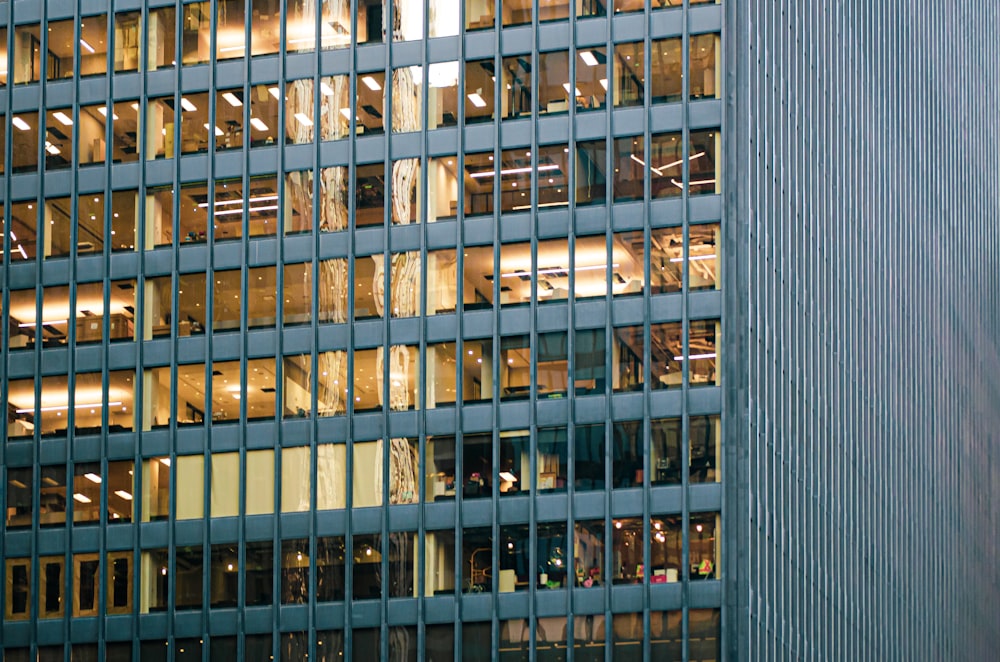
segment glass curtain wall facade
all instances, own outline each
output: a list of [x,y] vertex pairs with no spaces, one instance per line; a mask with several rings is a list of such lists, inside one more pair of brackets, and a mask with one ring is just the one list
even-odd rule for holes
[[170,2],[0,1],[0,144],[2,148],[2,393],[9,415],[3,438],[2,643],[6,660],[392,659],[721,660],[723,475],[722,359],[722,10],[720,3],[691,0],[549,2],[277,0]]

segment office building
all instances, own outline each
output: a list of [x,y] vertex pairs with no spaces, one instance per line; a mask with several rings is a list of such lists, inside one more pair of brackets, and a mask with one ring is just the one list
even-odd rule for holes
[[[995,487],[951,497],[960,470],[990,483],[990,394],[977,401],[983,417],[934,453],[961,461],[942,476],[920,460],[947,427],[923,430],[904,383],[908,362],[884,402],[872,372],[888,369],[864,333],[891,335],[877,320],[929,319],[927,281],[894,238],[863,245],[857,210],[876,199],[851,187],[872,163],[832,178],[842,195],[823,193],[828,172],[856,158],[845,145],[828,161],[793,152],[796,130],[821,147],[843,137],[811,86],[800,83],[814,106],[782,108],[772,80],[791,79],[769,48],[787,38],[775,9],[724,0],[496,0],[206,0],[18,0],[0,3],[0,144],[3,148],[3,391],[8,417],[3,443],[3,660],[556,660],[584,661],[882,657],[928,649],[952,659],[985,650],[989,610],[970,604],[947,558],[956,538],[918,544],[918,521],[882,533],[888,514],[905,521],[917,505],[995,534]],[[975,369],[944,322],[934,332],[968,371],[948,383],[995,393],[996,351]],[[976,571],[995,606],[996,574],[984,561],[996,535],[951,555]],[[897,299],[868,265],[890,253],[911,290]],[[799,14],[839,63],[866,50],[838,51],[818,7]],[[983,351],[996,327],[996,309],[983,308],[965,342]],[[982,233],[997,209],[970,197],[968,225]],[[838,228],[835,210],[851,230],[841,250],[813,251]],[[900,471],[881,481],[861,461],[871,453]],[[949,397],[939,419],[961,427],[962,398]],[[996,254],[996,241],[979,233],[975,265]],[[902,187],[914,163],[878,174]],[[895,357],[924,345],[901,331]],[[956,612],[914,603],[941,594]],[[979,142],[979,177],[996,170]],[[910,216],[930,224],[930,207],[912,206]],[[859,103],[866,90],[859,84],[839,104]],[[864,372],[852,372],[849,351],[865,356]],[[842,299],[837,275],[856,278]],[[973,313],[956,306],[951,324]],[[894,559],[880,570],[877,549]],[[887,156],[892,142],[872,138]]]

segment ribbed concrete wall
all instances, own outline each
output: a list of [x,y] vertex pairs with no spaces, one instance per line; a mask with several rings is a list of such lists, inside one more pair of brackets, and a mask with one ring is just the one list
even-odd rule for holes
[[728,537],[726,636],[728,659],[929,660],[997,660],[1000,635],[1000,148],[1000,7],[984,0],[749,0],[727,2],[725,43],[728,50],[726,340],[728,351],[726,513]]

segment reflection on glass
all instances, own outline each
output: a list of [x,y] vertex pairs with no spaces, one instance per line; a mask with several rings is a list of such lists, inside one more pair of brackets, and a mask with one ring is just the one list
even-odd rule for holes
[[426,275],[427,280],[426,303],[426,312],[428,316],[432,315],[454,313],[456,308],[457,284],[457,269],[456,252],[453,248],[433,251],[428,251]]
[[719,65],[720,51],[720,36],[716,33],[690,36],[690,95],[691,99],[719,98],[721,86],[721,69]]
[[[501,119],[517,118],[532,111],[532,85],[531,81],[532,63],[530,54],[503,58],[501,65]],[[530,13],[530,2],[528,12]],[[488,61],[492,64],[492,60]]]
[[[427,69],[428,101],[427,115],[428,129],[457,125],[458,107],[458,84],[459,62],[454,61],[429,64]],[[456,23],[459,18],[455,16]]]
[[286,83],[285,94],[285,124],[286,142],[292,144],[305,144],[313,142],[315,120],[314,115],[313,79],[309,78],[290,81]]
[[495,80],[494,59],[485,60],[473,60],[465,62],[465,102],[465,122],[468,124],[492,121],[495,117],[496,108],[494,88]]
[[175,48],[176,10],[173,6],[165,7],[151,8],[147,10],[147,30],[145,35],[147,70],[151,71],[162,68],[176,66]]

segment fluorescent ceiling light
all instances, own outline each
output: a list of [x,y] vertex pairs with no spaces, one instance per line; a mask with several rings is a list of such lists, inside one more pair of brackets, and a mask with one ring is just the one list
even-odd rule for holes
[[27,131],[31,129],[30,125],[21,118],[16,116],[12,117],[12,124],[19,129],[23,131]]
[[124,490],[117,490],[113,493],[125,500],[132,500],[132,494]]
[[225,92],[222,96],[231,106],[236,107],[241,107],[243,104],[241,100],[237,96],[231,92]]
[[[278,209],[277,204],[272,206],[252,207],[247,209],[247,213],[261,212],[268,211],[273,211]],[[243,209],[230,209],[228,210],[221,210],[214,213],[215,217],[234,215],[243,213]]]
[[605,78],[599,79],[599,83],[606,92],[608,88],[608,80]]
[[320,81],[320,90],[323,95],[330,96],[334,95],[334,91],[329,84],[324,81]]
[[260,131],[265,132],[269,130],[267,125],[260,119],[256,117],[252,117],[250,120],[251,125],[256,129]]
[[[41,326],[52,325],[66,324],[69,320],[63,319],[64,320],[43,321]],[[28,322],[24,323],[20,323],[18,328],[30,328],[36,326],[36,322]]]
[[63,112],[61,111],[54,111],[53,115],[57,120],[65,126],[71,126],[73,123],[72,119]]
[[245,50],[245,45],[235,45],[233,46],[222,47],[218,49],[220,53],[229,52],[236,52]]
[[[270,195],[255,196],[248,199],[248,202],[274,201],[278,199],[278,194],[272,194]],[[217,200],[214,202],[214,206],[226,206],[239,204],[242,205],[243,201],[242,197],[237,199],[223,200]],[[207,202],[203,203],[199,203],[198,207],[205,208],[209,206]]]
[[159,458],[160,463],[161,463],[166,466],[169,467],[171,463],[171,461],[169,457]]
[[192,112],[196,111],[197,107],[190,101],[183,96],[181,99],[181,105],[184,110]]
[[[501,176],[505,175],[531,173],[532,169],[529,165],[528,167],[523,167],[507,169],[502,169],[500,172]],[[473,173],[470,176],[475,179],[495,176],[495,171],[484,171]],[[546,164],[538,166],[537,171],[539,172],[556,170],[560,167],[556,164]]]
[[91,472],[84,474],[84,477],[96,484],[101,484],[102,478],[98,475],[94,473]]
[[[98,112],[103,115],[101,116],[107,117],[107,106],[103,106],[98,108]],[[116,114],[112,113],[113,118],[114,120],[118,120],[119,118]]]
[[96,52],[94,48],[87,42],[83,39],[81,37],[80,42],[81,46],[83,46],[88,52],[92,54]]
[[[570,94],[571,85],[568,82],[563,84],[564,89],[566,90],[567,94]],[[578,88],[574,88],[575,92],[575,96],[582,96],[582,95]]]
[[[220,137],[224,135],[224,132],[216,126],[215,129],[215,133],[216,137]],[[205,122],[204,127],[207,130],[211,130],[211,128],[210,124],[206,123]]]
[[313,122],[308,116],[301,112],[294,113],[295,120],[296,119],[305,126],[308,127],[313,126]]
[[360,80],[372,91],[380,91],[381,87],[377,80],[371,76],[365,76]]
[[[693,256],[689,258],[692,261],[700,261],[705,260],[716,259],[717,255],[715,254],[710,254],[708,255]],[[671,258],[670,261],[672,263],[683,262],[684,260],[681,256],[676,258]]]
[[92,500],[88,497],[82,494],[78,493],[74,493],[73,498],[76,501],[85,504],[92,503]]
[[279,89],[276,87],[269,87],[268,91],[274,99],[279,100],[280,100],[280,96]]
[[477,93],[468,93],[468,98],[471,103],[478,108],[486,107],[487,104],[483,98]]
[[584,62],[588,66],[596,66],[599,62],[591,51],[582,51],[578,53],[580,57]]
[[350,122],[351,116],[350,109],[346,108],[342,108],[341,107],[340,112],[344,117],[346,119]]
[[22,256],[22,258],[26,260],[29,259],[29,258],[25,250],[22,245],[18,244],[18,250]]
[[48,141],[46,141],[45,147],[47,152],[53,155],[56,155],[60,154],[60,149],[56,146]]
[[[717,353],[707,353],[691,355],[689,360],[709,359],[713,359],[717,357]],[[685,360],[685,357],[679,356],[674,356],[673,359],[675,361],[681,361]]]
[[[564,201],[562,202],[558,202],[538,203],[536,207],[541,208],[563,206],[567,206],[568,202]],[[514,206],[513,209],[515,211],[523,210],[527,210],[531,208],[531,204],[527,205],[522,205]]]
[[500,478],[506,481],[511,482],[517,482],[517,478],[510,472],[503,471],[498,474]]

